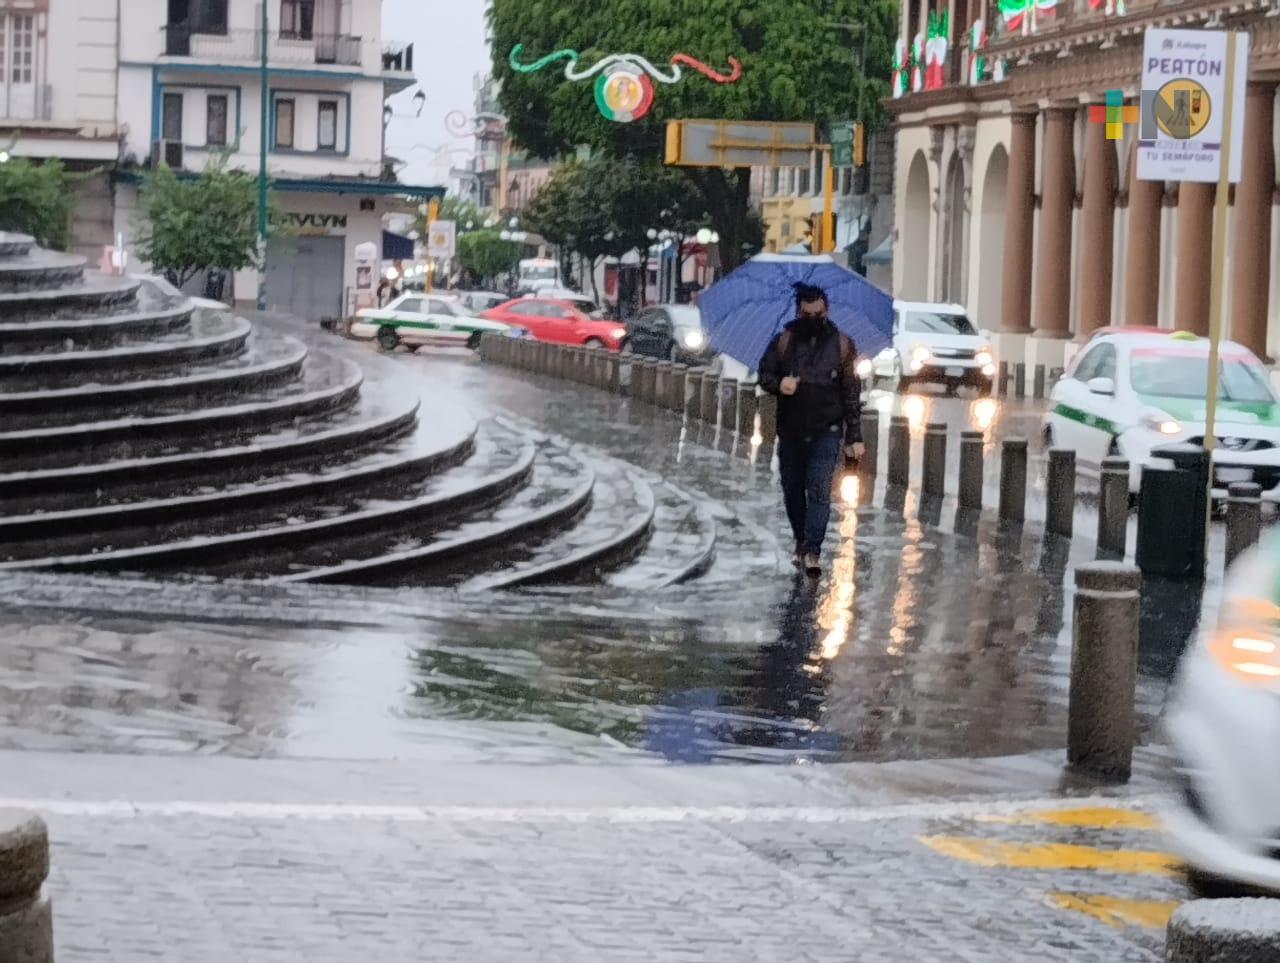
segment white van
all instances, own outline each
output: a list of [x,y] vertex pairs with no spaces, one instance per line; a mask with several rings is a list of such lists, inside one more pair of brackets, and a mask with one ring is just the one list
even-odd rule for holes
[[975,387],[981,392],[990,392],[996,371],[990,332],[975,328],[962,305],[895,300],[893,343],[872,360],[872,374],[877,386],[896,386],[901,390],[914,383],[932,383],[944,385],[950,394],[963,385]]

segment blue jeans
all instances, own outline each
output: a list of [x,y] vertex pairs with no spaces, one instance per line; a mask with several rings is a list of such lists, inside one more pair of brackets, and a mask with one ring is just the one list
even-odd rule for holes
[[786,511],[798,548],[806,553],[819,555],[829,522],[834,478],[842,447],[842,431],[836,430],[816,434],[811,438],[780,438],[778,448],[781,481]]

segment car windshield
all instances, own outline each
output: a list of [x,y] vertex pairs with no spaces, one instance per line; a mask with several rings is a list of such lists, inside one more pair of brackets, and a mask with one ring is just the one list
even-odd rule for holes
[[474,317],[475,313],[471,308],[459,301],[446,302],[447,310],[453,315],[459,317]]
[[905,314],[904,330],[910,332],[949,335],[976,335],[977,331],[966,316],[961,314],[938,313],[912,310]]
[[[1135,352],[1131,361],[1130,378],[1135,393],[1183,398],[1206,398],[1208,394],[1208,373],[1207,354],[1173,354],[1162,352]],[[1223,400],[1240,402],[1275,403],[1266,370],[1260,363],[1227,357],[1220,364],[1218,397]]]
[[556,268],[553,266],[526,266],[521,268],[520,275],[523,280],[555,280],[557,276]]

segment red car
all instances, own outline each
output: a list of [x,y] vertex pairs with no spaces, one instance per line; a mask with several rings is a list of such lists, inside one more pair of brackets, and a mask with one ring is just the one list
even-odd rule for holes
[[593,319],[569,301],[535,297],[516,299],[482,313],[480,317],[524,328],[537,340],[564,344],[606,348],[613,351],[619,351],[626,336],[626,328],[619,323]]

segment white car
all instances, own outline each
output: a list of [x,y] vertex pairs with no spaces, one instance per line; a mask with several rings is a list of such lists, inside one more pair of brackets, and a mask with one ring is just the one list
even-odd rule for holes
[[[1108,328],[1096,332],[1049,395],[1051,407],[1045,422],[1046,444],[1075,450],[1078,469],[1087,474],[1097,473],[1103,458],[1116,454],[1130,461],[1130,490],[1139,491],[1142,468],[1158,458],[1160,447],[1175,444],[1203,445],[1205,427],[1209,342],[1190,333],[1143,329]],[[1222,342],[1219,396],[1215,424],[1216,447],[1213,454],[1214,496],[1225,497],[1228,484],[1256,481],[1269,501],[1280,501],[1280,405],[1272,389],[1266,367],[1241,344]]]
[[1223,895],[1234,889],[1260,889],[1280,896],[1280,769],[1273,760],[1280,742],[1280,539],[1273,534],[1235,561],[1224,584],[1224,597],[1218,621],[1183,657],[1164,721],[1176,756],[1177,796],[1161,815],[1175,850],[1192,870],[1191,883],[1208,895]]
[[382,308],[370,308],[359,311],[350,326],[350,337],[361,339],[376,339],[382,350],[393,351],[402,343],[413,350],[424,345],[477,348],[482,334],[489,332],[506,334],[515,337],[527,336],[528,331],[499,322],[477,317],[456,298],[439,295],[405,293]]
[[913,383],[935,383],[944,385],[950,394],[964,384],[986,392],[990,391],[996,371],[995,361],[989,333],[978,329],[970,322],[964,306],[895,300],[893,341],[890,346],[870,360],[871,373],[875,384],[895,384],[902,389]]

